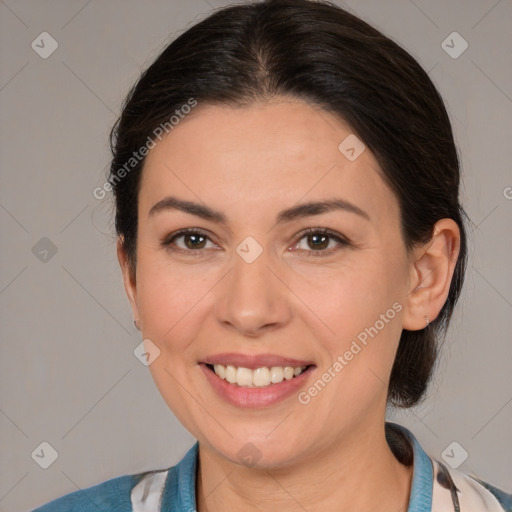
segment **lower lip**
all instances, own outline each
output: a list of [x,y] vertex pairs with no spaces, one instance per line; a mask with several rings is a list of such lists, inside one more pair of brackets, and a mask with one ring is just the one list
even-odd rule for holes
[[230,384],[226,380],[219,377],[203,363],[199,363],[200,366],[208,381],[217,393],[229,403],[238,407],[247,408],[259,408],[269,406],[279,402],[296,393],[300,387],[304,384],[315,367],[313,366],[308,367],[303,373],[289,380],[284,380],[280,383],[270,385],[266,387],[258,387],[252,388],[239,386],[236,384]]

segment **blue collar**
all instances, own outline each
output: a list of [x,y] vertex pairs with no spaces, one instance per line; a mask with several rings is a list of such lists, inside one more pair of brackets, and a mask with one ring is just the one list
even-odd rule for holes
[[[161,508],[162,512],[189,512],[196,511],[195,489],[196,485],[196,474],[198,458],[199,444],[197,441],[180,462],[169,470],[163,495]],[[431,512],[432,506],[433,478],[433,467],[430,458],[424,451],[412,433],[406,428],[394,423],[390,423],[396,428],[401,429],[408,437],[412,444],[414,456],[413,477],[409,504],[407,512]]]
[[432,508],[433,484],[433,468],[432,461],[422,448],[417,440],[410,430],[404,427],[394,423],[390,424],[404,432],[409,438],[412,444],[414,457],[413,476],[410,497],[407,512],[431,512]]

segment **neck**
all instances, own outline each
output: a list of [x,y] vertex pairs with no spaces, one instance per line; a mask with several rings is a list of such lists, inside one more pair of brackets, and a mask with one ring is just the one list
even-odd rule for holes
[[386,441],[384,424],[372,429],[359,429],[355,433],[336,440],[330,445],[301,460],[292,466],[271,469],[249,468],[235,464],[200,444],[197,477],[197,512],[216,512],[276,510],[287,512],[301,510],[316,511],[335,510],[341,512],[369,512],[386,511],[407,512],[412,478],[413,466],[405,466],[398,461]]

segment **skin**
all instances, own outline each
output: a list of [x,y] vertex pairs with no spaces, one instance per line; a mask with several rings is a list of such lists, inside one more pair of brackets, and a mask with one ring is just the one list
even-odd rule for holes
[[[334,115],[296,99],[280,98],[240,108],[201,104],[150,151],[144,167],[138,205],[137,265],[132,272],[119,238],[118,257],[123,273],[125,288],[144,339],[150,339],[161,353],[149,367],[156,384],[171,410],[200,443],[197,495],[198,512],[275,510],[286,511],[407,511],[413,470],[399,463],[386,443],[384,432],[387,386],[402,329],[418,330],[437,317],[447,297],[461,242],[458,227],[450,218],[438,221],[432,241],[407,253],[400,231],[400,214],[397,199],[382,179],[378,162],[368,148],[352,163],[337,148],[351,132],[350,127]],[[207,356],[223,352],[254,354],[270,353],[315,361],[316,369],[302,390],[307,390],[366,327],[372,326],[397,300],[403,308],[307,405],[299,403],[295,394],[280,403],[263,408],[243,409],[226,403],[211,387],[197,363]],[[304,202],[335,198],[348,200],[369,214],[370,220],[346,211],[338,210],[276,224],[277,212]],[[168,195],[200,203],[225,213],[229,223],[225,226],[175,209],[147,217],[152,206]],[[322,256],[303,230],[308,228],[328,228],[351,240],[346,247],[329,238]],[[197,250],[187,237],[181,237],[165,248],[159,241],[181,228],[201,228],[208,237]],[[236,253],[237,246],[250,235],[264,250],[250,265]],[[236,454],[248,441],[254,444],[262,456],[253,467],[245,467]]]

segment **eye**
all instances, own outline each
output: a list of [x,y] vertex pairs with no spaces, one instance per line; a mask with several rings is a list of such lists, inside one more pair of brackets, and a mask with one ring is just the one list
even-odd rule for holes
[[[308,257],[315,257],[328,256],[342,247],[350,245],[350,241],[338,233],[324,228],[309,228],[298,235],[298,241],[293,246],[292,251],[300,251],[306,253]],[[167,236],[161,241],[161,245],[175,252],[185,253],[189,255],[200,255],[202,249],[208,249],[207,245],[209,241],[214,249],[219,247],[211,241],[205,232],[197,228],[186,228]],[[312,250],[300,246],[303,239],[305,239],[307,244]],[[331,242],[335,242],[334,247],[330,246]],[[176,242],[181,239],[180,243]]]
[[[324,228],[310,228],[298,235],[300,237],[298,242],[294,244],[293,249],[294,251],[298,250],[308,253],[307,257],[320,257],[330,255],[342,247],[350,245],[350,242],[340,234]],[[303,239],[305,239],[307,244],[312,250],[300,246]],[[334,245],[330,247],[330,242],[335,242]]]
[[[207,249],[206,245],[208,240],[214,247],[217,247],[209,238],[206,233],[196,228],[190,228],[186,229],[183,229],[164,238],[161,243],[165,247],[170,247],[173,251],[185,253],[198,252],[202,249]],[[181,239],[183,239],[181,245],[176,241]]]

